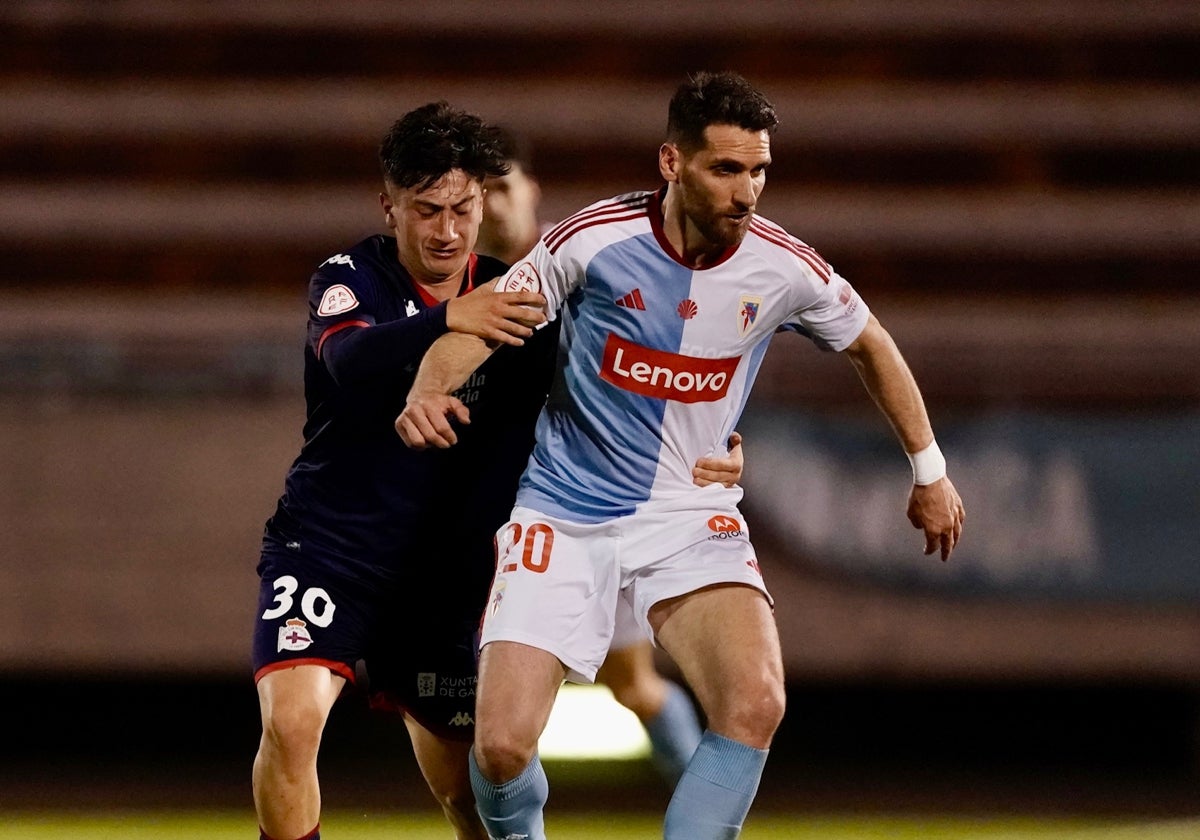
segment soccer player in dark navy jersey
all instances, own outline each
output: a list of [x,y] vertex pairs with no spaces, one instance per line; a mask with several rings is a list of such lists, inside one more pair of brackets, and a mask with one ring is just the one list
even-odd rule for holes
[[494,294],[487,283],[506,267],[492,259],[472,254],[482,210],[483,180],[507,169],[495,130],[441,102],[418,108],[395,123],[379,150],[386,190],[379,196],[390,236],[373,236],[322,263],[310,281],[308,339],[305,347],[305,394],[307,404],[303,446],[286,479],[276,513],[267,521],[259,570],[261,580],[253,656],[264,730],[254,768],[254,797],[262,836],[274,840],[318,837],[320,797],[315,763],[324,721],[345,683],[362,660],[370,682],[371,704],[403,712],[419,765],[459,838],[486,838],[474,812],[465,761],[474,729],[475,631],[494,565],[492,534],[504,520],[532,442],[532,424],[546,391],[554,356],[554,335],[536,336],[523,345],[497,351],[497,364],[479,372],[459,394],[479,411],[476,422],[462,430],[463,452],[414,453],[396,435],[393,427],[423,351],[448,330],[464,331],[503,345],[521,345],[542,318],[536,293]]

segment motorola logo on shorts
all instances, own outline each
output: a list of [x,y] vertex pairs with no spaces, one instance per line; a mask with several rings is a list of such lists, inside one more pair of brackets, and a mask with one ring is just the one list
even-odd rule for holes
[[648,348],[610,333],[605,346],[600,373],[602,379],[617,387],[641,395],[687,403],[718,401],[726,396],[732,376],[741,357],[710,359],[689,356]]
[[746,536],[741,523],[737,518],[724,515],[718,515],[710,518],[707,523],[710,530],[714,532],[708,539],[715,540],[735,539]]

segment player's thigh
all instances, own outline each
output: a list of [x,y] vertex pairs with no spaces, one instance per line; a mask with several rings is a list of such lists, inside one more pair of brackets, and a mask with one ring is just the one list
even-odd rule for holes
[[508,749],[514,746],[532,752],[546,725],[558,690],[566,676],[566,669],[556,656],[542,649],[516,642],[497,641],[486,644],[481,653],[479,667],[479,692],[477,706],[476,740],[485,752],[492,748]]
[[430,789],[439,799],[463,803],[470,803],[473,797],[470,780],[468,758],[472,745],[471,739],[445,737],[434,733],[406,714],[405,721],[418,765]]
[[345,678],[318,664],[302,664],[268,672],[257,681],[257,688],[264,733],[268,740],[278,741],[283,746],[308,747],[315,749],[330,711],[346,682]]
[[712,586],[656,604],[651,608],[649,618],[661,646],[671,655],[711,720],[735,719],[761,701],[764,715],[775,716],[782,714],[783,668],[778,632],[772,611],[765,594],[747,585],[728,584]]

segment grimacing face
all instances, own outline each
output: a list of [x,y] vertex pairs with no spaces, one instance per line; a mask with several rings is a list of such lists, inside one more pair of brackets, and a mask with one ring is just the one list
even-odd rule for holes
[[748,230],[766,179],[766,171],[771,162],[769,135],[767,131],[750,131],[733,125],[720,124],[707,127],[704,134],[706,142],[702,148],[689,153],[680,152],[681,166],[678,179],[683,210],[689,223],[707,240],[714,245],[726,248],[739,245]]
[[390,183],[385,184],[385,192],[380,194],[380,201],[385,213],[385,223],[396,235],[399,261],[416,280],[432,285],[460,277],[475,246],[482,215],[483,201],[483,183],[454,168],[426,189],[402,188]]

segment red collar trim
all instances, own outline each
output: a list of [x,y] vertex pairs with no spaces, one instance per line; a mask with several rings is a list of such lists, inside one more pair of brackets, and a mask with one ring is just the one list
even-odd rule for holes
[[[474,276],[478,258],[475,253],[471,253],[464,274],[463,281],[456,296],[461,296],[468,293],[474,289]],[[413,284],[419,296],[427,308],[437,306],[440,302],[435,298],[419,283],[414,279]]]

